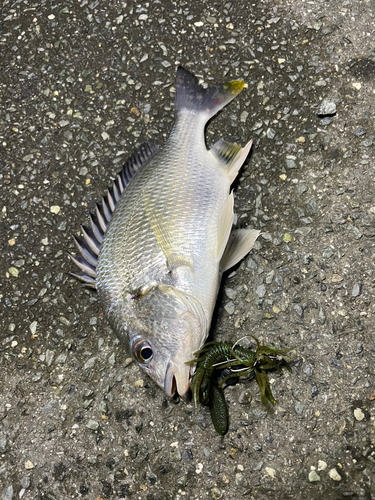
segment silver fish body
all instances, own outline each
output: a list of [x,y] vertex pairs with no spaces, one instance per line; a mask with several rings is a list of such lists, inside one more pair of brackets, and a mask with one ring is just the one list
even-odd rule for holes
[[[91,230],[84,231],[84,239],[76,240],[83,258],[74,259],[84,273],[77,277],[84,280],[93,279],[106,314],[119,336],[124,339],[139,365],[171,396],[177,391],[182,396],[188,391],[192,367],[187,364],[207,338],[222,274],[248,253],[259,233],[255,230],[233,230],[233,196],[230,187],[249,151],[251,142],[245,148],[220,140],[209,151],[205,143],[204,130],[208,119],[229,102],[243,89],[243,82],[235,82],[206,89],[199,86],[195,77],[180,67],[176,77],[175,125],[164,147],[159,151],[152,147],[146,148],[145,158],[129,174],[129,182],[125,188],[118,179],[117,194],[114,188],[91,221]],[[86,261],[88,249],[92,262]],[[88,269],[92,272],[87,279]]]

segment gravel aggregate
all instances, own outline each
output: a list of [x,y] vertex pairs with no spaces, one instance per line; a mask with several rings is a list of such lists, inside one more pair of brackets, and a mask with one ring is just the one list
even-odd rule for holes
[[[375,13],[372,0],[359,2],[331,0],[237,3],[224,0],[197,2],[150,0],[143,3],[117,1],[11,2],[4,0],[1,12],[0,49],[0,205],[2,258],[0,262],[0,500],[85,498],[162,500],[201,499],[375,499],[375,305],[374,298],[375,202]],[[223,438],[215,433],[207,407],[196,411],[190,398],[169,402],[159,388],[133,363],[107,323],[95,293],[81,286],[69,273],[74,269],[67,252],[74,252],[73,234],[79,235],[80,227],[135,147],[151,138],[162,146],[173,125],[174,77],[180,63],[207,84],[244,78],[248,87],[206,127],[208,146],[223,138],[244,144],[252,137],[254,147],[235,184],[236,227],[253,227],[263,231],[250,255],[225,277],[213,323],[212,339],[231,342],[249,334],[275,346],[292,348],[292,372],[271,373],[271,387],[277,403],[271,412],[264,409],[255,381],[243,380],[225,391],[230,417],[229,431]],[[254,346],[250,337],[243,345]]]

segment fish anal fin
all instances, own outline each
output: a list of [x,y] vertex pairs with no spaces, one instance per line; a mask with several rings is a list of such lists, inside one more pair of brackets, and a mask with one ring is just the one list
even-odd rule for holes
[[217,246],[217,257],[219,261],[221,260],[224,252],[227,245],[228,240],[232,228],[234,217],[234,211],[233,209],[234,205],[234,201],[233,192],[231,192],[228,197],[223,206],[221,212],[219,219],[218,227]]
[[230,235],[229,239],[221,260],[220,267],[221,273],[229,269],[239,262],[253,247],[256,240],[260,234],[260,230],[250,229],[238,229],[233,231]]
[[221,138],[221,139],[214,144],[210,151],[220,163],[224,165],[227,170],[227,174],[231,184],[236,177],[241,167],[248,155],[252,145],[252,141],[249,141],[243,149],[241,145],[234,143],[230,143]]

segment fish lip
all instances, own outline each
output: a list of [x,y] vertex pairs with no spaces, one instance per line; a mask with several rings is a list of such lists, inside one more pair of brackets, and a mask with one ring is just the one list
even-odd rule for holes
[[169,361],[166,370],[166,372],[164,382],[164,389],[166,396],[172,398],[174,395],[176,391],[177,383],[176,385],[175,372],[175,365],[170,359]]
[[171,360],[169,360],[166,370],[164,381],[164,390],[167,397],[173,398],[177,394],[181,396],[185,396],[189,389],[190,385],[191,373],[190,369],[187,379],[187,383],[182,383],[181,385],[181,380],[178,376],[179,370],[176,364]]

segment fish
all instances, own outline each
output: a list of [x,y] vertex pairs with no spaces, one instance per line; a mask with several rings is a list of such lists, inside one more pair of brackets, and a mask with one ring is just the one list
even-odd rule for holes
[[69,256],[81,271],[72,274],[88,286],[96,289],[105,314],[116,333],[138,364],[164,391],[167,396],[186,395],[196,366],[189,363],[207,338],[222,276],[224,272],[238,263],[252,248],[261,231],[250,228],[233,229],[234,215],[234,198],[231,186],[250,151],[252,140],[243,146],[220,139],[210,148],[206,147],[205,130],[207,122],[242,91],[245,85],[244,81],[234,81],[204,88],[195,76],[180,66],[176,72],[174,125],[168,139],[161,148],[152,142],[145,143],[130,157],[90,217],[90,224],[82,227],[82,236],[74,238],[80,254]]

